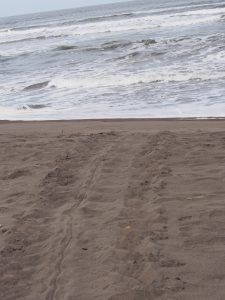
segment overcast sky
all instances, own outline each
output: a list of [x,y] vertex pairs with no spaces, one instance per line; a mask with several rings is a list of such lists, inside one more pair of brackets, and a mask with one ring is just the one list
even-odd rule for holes
[[55,10],[84,6],[100,4],[116,2],[122,2],[122,0],[0,0],[0,17],[6,16],[10,16],[29,13],[44,11],[48,11]]

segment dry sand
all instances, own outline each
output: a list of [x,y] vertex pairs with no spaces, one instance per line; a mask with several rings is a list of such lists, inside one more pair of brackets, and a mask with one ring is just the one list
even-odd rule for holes
[[0,300],[150,300],[155,299],[172,300],[176,299],[189,300],[225,300],[225,121],[180,121],[120,120],[114,121],[50,122],[12,123],[0,122],[0,158],[1,162],[0,175]]

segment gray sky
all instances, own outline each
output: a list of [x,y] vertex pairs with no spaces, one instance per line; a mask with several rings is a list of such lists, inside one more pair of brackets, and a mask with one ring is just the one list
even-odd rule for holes
[[29,13],[44,11],[48,11],[62,9],[84,6],[99,4],[118,2],[122,2],[122,0],[0,0],[0,17],[6,16],[10,16]]

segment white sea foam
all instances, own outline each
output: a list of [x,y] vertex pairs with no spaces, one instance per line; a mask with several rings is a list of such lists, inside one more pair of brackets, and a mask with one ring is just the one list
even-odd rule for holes
[[166,70],[158,73],[154,72],[155,73],[147,72],[149,73],[133,74],[116,75],[106,76],[92,77],[60,78],[56,78],[50,81],[48,85],[50,87],[62,88],[79,89],[91,89],[98,88],[117,87],[121,87],[133,85],[138,84],[143,84],[159,82],[182,82],[194,80],[201,81],[225,79],[225,72],[216,72],[196,71],[186,71],[185,73],[181,71],[172,71]]
[[[66,26],[46,27],[15,31],[11,30],[0,32],[0,43],[4,42],[17,41],[27,38],[36,38],[40,36],[49,37],[55,35],[84,35],[100,33],[113,32],[120,32],[134,30],[148,29],[160,27],[188,26],[192,25],[197,24],[216,21],[220,19],[220,14],[223,14],[225,12],[225,8],[216,8],[214,9],[210,9],[190,11],[181,13],[145,16],[122,20],[114,20],[83,24]],[[201,15],[201,18],[198,16]]]
[[193,118],[220,118],[224,117],[224,105],[221,103],[217,103],[212,106],[203,106],[199,103],[185,104],[176,104],[176,106],[152,106],[150,110],[145,107],[140,107],[137,109],[132,108],[132,106],[127,105],[126,109],[120,110],[115,106],[113,107],[106,103],[104,104],[96,104],[95,106],[88,104],[79,106],[75,108],[65,109],[66,110],[61,109],[59,113],[56,109],[32,110],[19,110],[15,108],[8,108],[0,107],[0,120],[23,120],[27,121],[32,120],[57,120],[80,119],[99,119],[103,117],[107,119],[108,118],[177,118],[186,118],[184,117]]
[[221,65],[223,64],[224,66],[225,62],[225,52],[224,50],[219,52],[209,54],[205,57],[203,59],[204,62],[219,63],[221,63]]
[[[183,6],[179,6],[163,8],[148,10],[138,11],[133,14],[140,14],[155,13],[166,12],[171,10],[175,11],[191,9],[191,11],[194,11],[196,8],[201,7],[209,7],[208,10],[212,10],[214,8],[211,8],[209,3],[205,4],[196,4]],[[214,6],[218,5],[223,6],[221,5],[225,5],[225,2],[217,2],[213,3]]]

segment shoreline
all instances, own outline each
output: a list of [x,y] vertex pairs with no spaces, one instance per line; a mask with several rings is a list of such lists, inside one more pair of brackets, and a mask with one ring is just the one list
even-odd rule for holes
[[47,120],[10,120],[6,119],[0,120],[0,124],[3,123],[8,123],[10,122],[14,123],[18,123],[45,122],[100,122],[98,121],[104,122],[133,121],[139,121],[137,122],[144,121],[191,121],[220,120],[225,120],[225,117],[172,117],[164,118],[166,117],[159,118],[161,117],[153,118],[143,118],[139,117],[141,118],[100,118],[74,119],[59,119],[51,120],[53,119]]
[[60,134],[68,134],[84,132],[88,134],[92,132],[96,133],[100,131],[104,132],[111,131],[134,131],[154,132],[166,130],[171,131],[187,131],[191,130],[193,131],[197,130],[208,131],[219,131],[223,130],[223,125],[225,129],[225,118],[205,119],[192,119],[188,118],[178,119],[177,118],[173,119],[157,119],[103,119],[69,120],[61,120],[53,121],[55,120],[35,121],[0,121],[0,134],[6,133],[15,134],[32,134],[33,132],[43,134],[43,133]]

